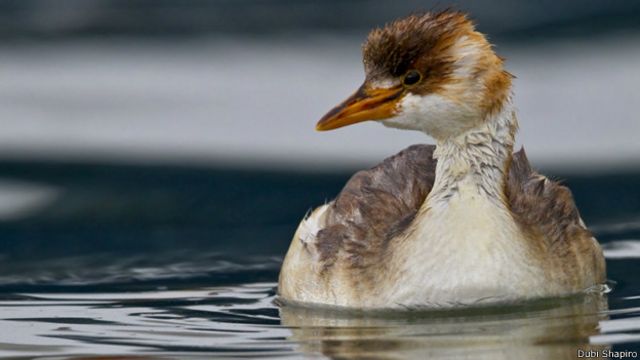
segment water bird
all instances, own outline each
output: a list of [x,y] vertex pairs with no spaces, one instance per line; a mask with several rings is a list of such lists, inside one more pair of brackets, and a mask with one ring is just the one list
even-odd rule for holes
[[377,121],[388,127],[421,131],[432,137],[437,145],[413,145],[372,168],[356,173],[334,200],[317,208],[301,221],[283,263],[279,277],[278,296],[284,302],[368,309],[395,308],[447,308],[560,296],[579,293],[605,282],[605,264],[601,248],[581,219],[569,189],[533,170],[523,150],[513,153],[518,124],[512,100],[512,76],[503,66],[504,61],[464,13],[453,11],[416,13],[371,31],[363,47],[365,81],[356,92],[326,114],[317,124],[317,130],[326,131],[365,121]]

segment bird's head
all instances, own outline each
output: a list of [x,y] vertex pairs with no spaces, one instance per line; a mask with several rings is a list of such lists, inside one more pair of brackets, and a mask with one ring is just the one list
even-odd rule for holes
[[329,130],[368,120],[377,120],[390,127],[423,131],[437,139],[444,139],[459,134],[480,124],[500,109],[509,95],[512,76],[503,69],[503,61],[493,51],[491,46],[482,34],[476,31],[472,22],[462,13],[446,11],[445,12],[414,15],[395,21],[370,33],[363,47],[363,58],[366,77],[364,82],[354,94],[326,114],[317,124],[317,131]]

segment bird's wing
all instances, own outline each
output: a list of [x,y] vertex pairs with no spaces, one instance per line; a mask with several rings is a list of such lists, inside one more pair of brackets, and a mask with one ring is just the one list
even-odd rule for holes
[[[347,256],[352,267],[364,268],[377,265],[391,240],[408,228],[432,188],[435,178],[436,161],[433,157],[434,145],[413,145],[370,169],[358,172],[352,176],[335,200],[319,208],[300,224],[300,240],[325,267],[329,267],[341,256]],[[594,279],[599,282],[604,281],[604,260],[599,246],[581,219],[570,190],[566,187],[535,172],[531,167],[523,149],[513,155],[506,186],[507,204],[519,226],[526,232],[543,242],[544,248],[558,258],[580,267],[585,280]],[[578,282],[582,279],[571,279]]]
[[[588,277],[603,277],[598,274],[604,274],[604,260],[599,245],[585,225],[575,204],[571,191],[566,187],[539,174],[532,169],[523,148],[514,154],[510,168],[506,191],[510,209],[518,225],[525,231],[544,242],[545,248],[559,258],[569,262],[573,262],[582,269],[581,273]],[[596,280],[602,282],[604,278]]]
[[340,253],[348,256],[352,265],[365,267],[376,263],[391,239],[406,229],[409,225],[434,184],[436,162],[433,158],[434,145],[413,145],[368,170],[364,170],[354,174],[334,201],[329,204],[323,215],[324,224],[314,239],[315,247],[320,260],[327,266],[332,265]]

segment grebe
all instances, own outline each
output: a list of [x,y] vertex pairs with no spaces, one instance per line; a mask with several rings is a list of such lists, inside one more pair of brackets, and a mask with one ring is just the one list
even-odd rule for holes
[[511,89],[512,76],[503,68],[503,61],[463,13],[445,11],[412,15],[371,31],[363,47],[365,82],[355,93],[324,116],[317,124],[317,130],[324,131],[368,120],[376,120],[389,127],[422,131],[435,139],[437,145],[414,145],[369,170],[359,172],[352,177],[335,200],[316,209],[301,222],[295,234],[281,269],[278,292],[281,301],[370,309],[380,308],[453,307],[566,295],[580,292],[605,282],[605,263],[600,246],[581,220],[569,189],[532,171],[523,149],[513,154],[514,140],[518,125],[512,102]]

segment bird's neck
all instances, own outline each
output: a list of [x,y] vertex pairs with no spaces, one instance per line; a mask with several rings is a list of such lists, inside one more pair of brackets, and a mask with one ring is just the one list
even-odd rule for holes
[[464,188],[473,196],[477,195],[485,197],[493,201],[504,202],[504,187],[513,150],[515,135],[518,126],[514,110],[508,98],[499,111],[485,119],[480,125],[457,136],[437,141],[434,157],[438,159],[434,186],[429,195],[428,201],[432,206],[434,202],[446,202]]

